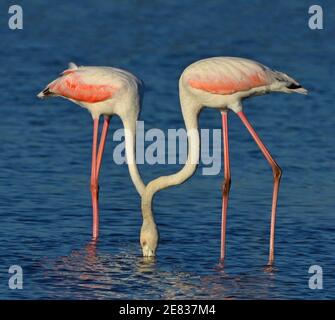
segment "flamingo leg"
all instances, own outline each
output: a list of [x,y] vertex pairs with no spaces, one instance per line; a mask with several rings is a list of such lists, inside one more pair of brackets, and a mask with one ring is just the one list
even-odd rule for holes
[[279,187],[282,171],[265,146],[255,131],[243,112],[241,111],[237,113],[240,118],[253,138],[272,168],[274,181],[273,193],[272,204],[271,216],[270,239],[269,258],[268,265],[272,265],[274,261],[274,249],[275,233],[276,213],[277,203],[278,197]]
[[96,175],[96,179],[98,180],[101,167],[102,158],[104,151],[106,140],[106,139],[108,132],[110,122],[110,118],[109,117],[105,117],[102,131],[99,145],[97,157]]
[[99,147],[97,147],[98,141],[98,135],[99,119],[94,119],[93,132],[93,137],[92,160],[91,183],[91,190],[93,213],[93,240],[97,240],[99,233],[99,210],[98,206],[99,190],[99,183],[98,183],[101,166],[102,158],[105,146],[106,140],[107,135],[109,127],[110,119],[109,117],[105,117],[102,131],[100,140]]
[[91,186],[90,184],[91,190],[92,203],[93,213],[93,240],[96,240],[98,238],[99,230],[99,223],[98,200],[98,191],[97,168],[97,151],[98,135],[99,119],[94,119],[93,122],[93,136],[92,153],[92,157],[91,180]]
[[221,254],[220,258],[222,263],[224,262],[225,254],[226,232],[226,227],[227,213],[229,193],[231,184],[230,164],[229,155],[228,131],[228,117],[227,112],[222,112],[222,128],[224,151],[224,181],[222,185],[222,211],[221,234]]

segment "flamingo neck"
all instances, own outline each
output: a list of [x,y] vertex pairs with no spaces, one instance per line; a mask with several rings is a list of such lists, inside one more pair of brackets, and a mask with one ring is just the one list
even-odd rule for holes
[[188,154],[186,163],[180,171],[174,174],[157,178],[148,183],[142,195],[142,209],[143,223],[154,223],[154,216],[152,210],[152,203],[154,195],[159,191],[168,187],[181,184],[191,177],[194,173],[198,165],[200,149],[200,141],[198,127],[198,117],[201,107],[195,103],[187,96],[183,94],[183,91],[180,91],[180,98],[182,111],[188,138]]
[[130,119],[121,117],[125,131],[125,150],[128,167],[131,179],[134,184],[136,189],[138,193],[142,196],[143,192],[144,192],[145,186],[137,168],[135,151],[136,143],[136,119]]

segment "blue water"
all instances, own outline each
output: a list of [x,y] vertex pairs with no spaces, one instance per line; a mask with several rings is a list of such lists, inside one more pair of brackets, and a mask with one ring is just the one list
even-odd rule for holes
[[[0,299],[116,299],[125,298],[166,299],[170,298],[209,299],[326,299],[335,298],[335,263],[334,252],[335,230],[334,199],[335,182],[334,125],[335,7],[333,1],[322,1],[324,16],[324,30],[308,29],[308,1],[198,1],[78,1],[20,1],[24,11],[24,29],[17,31],[8,30],[8,8],[12,1],[3,1],[0,5],[0,86],[1,90],[0,145]],[[215,176],[202,176],[200,167],[196,175],[185,184],[159,193],[155,199],[155,213],[161,236],[157,259],[149,262],[142,259],[138,238],[141,223],[140,200],[130,180],[126,166],[113,164],[113,150],[117,143],[108,141],[101,177],[101,237],[97,245],[89,243],[91,232],[91,210],[89,187],[92,125],[90,115],[84,110],[63,99],[38,100],[35,95],[72,61],[82,65],[109,65],[127,69],[145,81],[147,89],[141,116],[147,128],[182,128],[183,124],[178,101],[178,77],[186,66],[199,59],[218,55],[247,57],[292,75],[310,91],[309,96],[276,94],[255,98],[245,102],[246,113],[282,168],[284,173],[279,198],[276,240],[276,265],[272,272],[264,272],[267,260],[272,184],[271,170],[240,121],[232,114],[229,120],[232,175],[231,201],[229,205],[227,235],[227,259],[224,271],[218,265],[219,251],[222,172]],[[182,165],[139,165],[145,183],[160,175],[176,172]],[[22,266],[24,273],[23,290],[8,289],[8,267],[14,264]],[[308,286],[308,268],[315,263],[323,268],[323,290],[311,290]],[[207,109],[200,116],[200,127],[205,128],[221,128],[219,112]],[[111,123],[112,131],[121,127],[120,119],[114,118]]]

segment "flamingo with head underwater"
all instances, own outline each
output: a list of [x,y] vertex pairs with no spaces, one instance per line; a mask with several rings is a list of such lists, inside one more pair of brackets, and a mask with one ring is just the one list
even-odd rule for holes
[[[135,158],[136,124],[141,104],[141,83],[135,76],[128,72],[120,69],[109,67],[92,67],[82,66],[78,67],[74,64],[70,63],[69,68],[62,73],[61,76],[46,86],[44,90],[37,95],[41,98],[56,96],[65,98],[85,108],[91,113],[93,120],[93,138],[91,180],[91,190],[93,213],[93,240],[97,240],[99,233],[99,210],[98,206],[99,186],[98,182],[102,158],[111,117],[116,114],[121,118],[125,131],[125,146],[126,158],[131,178],[139,194],[143,193],[145,187],[137,168]],[[98,143],[99,119],[101,115],[105,116],[99,146]]]
[[225,258],[226,228],[228,200],[231,183],[228,136],[228,111],[231,110],[238,115],[272,168],[274,182],[273,187],[270,234],[270,243],[268,264],[272,265],[274,261],[274,251],[276,212],[279,187],[282,171],[256,132],[243,111],[242,101],[247,98],[272,92],[296,93],[307,94],[306,90],[295,80],[284,73],[273,70],[257,62],[247,59],[232,57],[214,57],[195,62],[186,68],[179,79],[179,91],[181,108],[188,136],[188,156],[184,167],[178,172],[174,174],[160,177],[148,183],[142,195],[142,209],[143,221],[140,240],[144,256],[155,256],[158,243],[158,233],[152,209],[153,196],[159,191],[168,187],[183,183],[193,175],[197,167],[200,147],[198,128],[198,117],[201,110],[205,107],[217,109],[221,112],[222,118],[224,153],[224,181],[222,185],[222,212],[221,235],[221,260],[222,264]]

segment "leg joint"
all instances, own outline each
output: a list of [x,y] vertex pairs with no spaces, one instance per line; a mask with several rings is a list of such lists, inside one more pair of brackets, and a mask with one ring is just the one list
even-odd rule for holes
[[223,195],[227,195],[229,193],[231,185],[231,178],[229,175],[227,178],[226,176],[222,184],[222,191]]
[[275,180],[279,180],[281,178],[282,174],[282,169],[277,165],[273,167],[273,176]]

